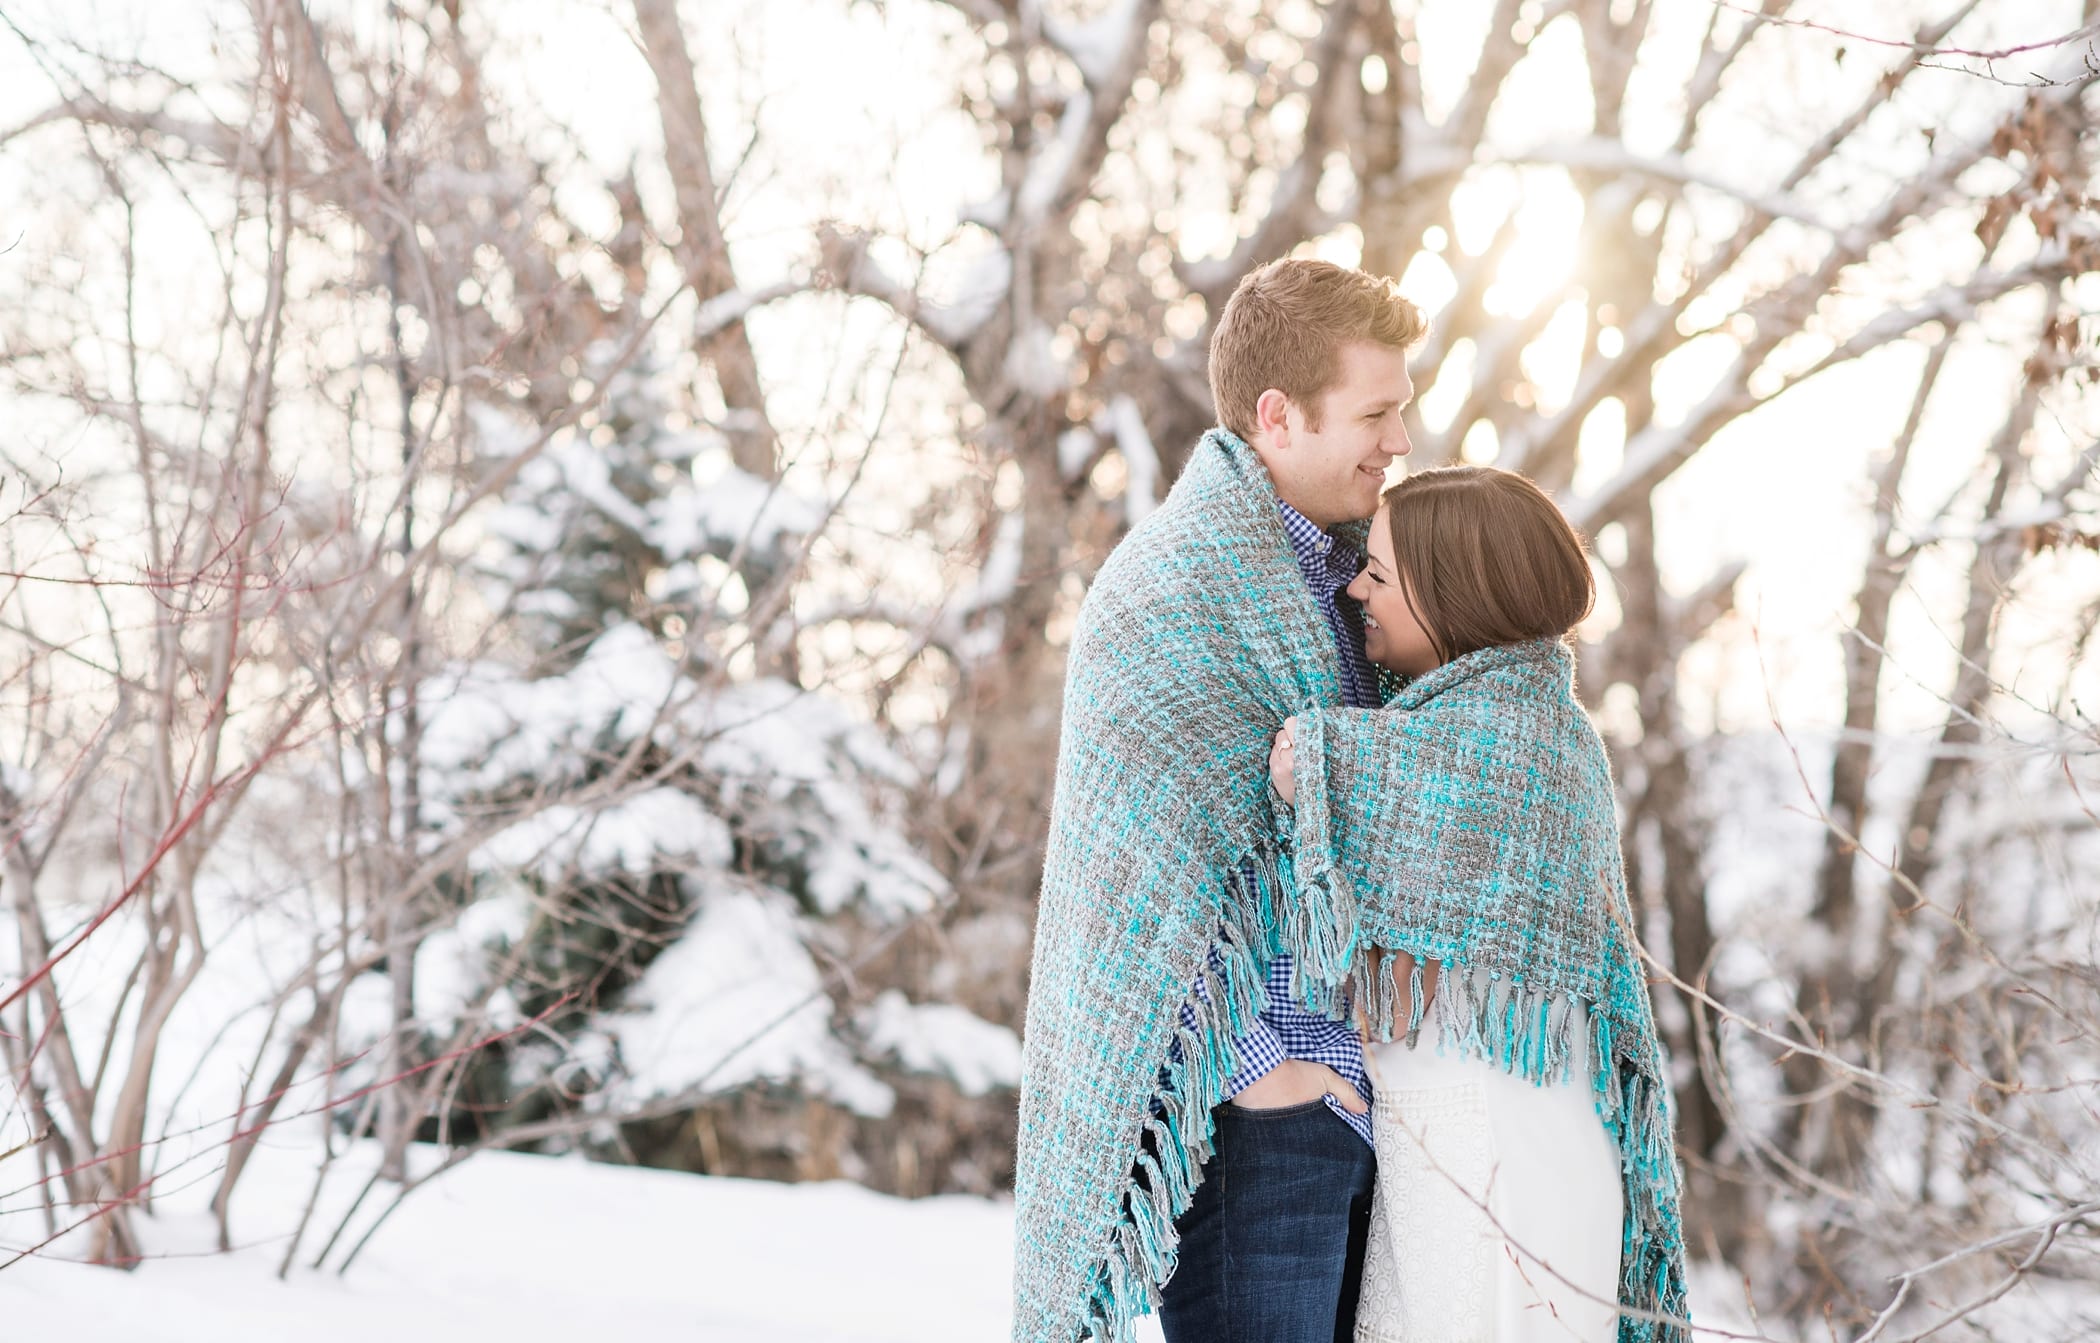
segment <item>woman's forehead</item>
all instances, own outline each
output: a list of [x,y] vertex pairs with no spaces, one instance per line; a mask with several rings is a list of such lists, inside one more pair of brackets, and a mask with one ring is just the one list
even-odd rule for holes
[[1371,522],[1367,539],[1367,548],[1370,558],[1385,568],[1390,568],[1393,555],[1391,532],[1392,516],[1389,506],[1381,505]]

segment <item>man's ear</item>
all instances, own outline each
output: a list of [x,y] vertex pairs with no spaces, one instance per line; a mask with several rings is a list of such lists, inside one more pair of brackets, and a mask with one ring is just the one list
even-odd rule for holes
[[1278,389],[1271,388],[1262,392],[1255,405],[1255,426],[1257,435],[1266,440],[1268,446],[1280,448],[1288,447],[1290,434],[1287,414],[1290,403],[1288,397]]

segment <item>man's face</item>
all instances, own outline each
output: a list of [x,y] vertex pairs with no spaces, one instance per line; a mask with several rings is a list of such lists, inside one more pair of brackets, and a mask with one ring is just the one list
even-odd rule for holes
[[1267,448],[1260,454],[1270,471],[1280,498],[1322,529],[1371,516],[1377,509],[1387,469],[1395,458],[1412,450],[1400,413],[1414,395],[1404,351],[1372,342],[1351,342],[1339,350],[1339,378],[1322,396],[1317,429],[1302,408],[1281,397],[1281,423],[1271,416],[1262,425]]

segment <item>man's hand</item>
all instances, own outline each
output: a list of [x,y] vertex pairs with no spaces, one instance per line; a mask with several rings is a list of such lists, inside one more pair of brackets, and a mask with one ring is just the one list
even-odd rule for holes
[[1286,1059],[1233,1097],[1231,1103],[1249,1110],[1279,1109],[1321,1099],[1331,1094],[1348,1112],[1363,1115],[1369,1109],[1354,1086],[1331,1067],[1304,1060]]
[[1294,804],[1294,761],[1295,733],[1298,721],[1295,715],[1288,718],[1274,740],[1269,758],[1269,767],[1272,785],[1287,804]]

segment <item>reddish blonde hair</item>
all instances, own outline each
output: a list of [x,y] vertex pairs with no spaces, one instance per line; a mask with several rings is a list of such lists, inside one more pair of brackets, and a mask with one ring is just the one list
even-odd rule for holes
[[1404,350],[1420,342],[1428,327],[1419,307],[1399,294],[1394,280],[1316,260],[1285,258],[1255,269],[1242,279],[1220,314],[1210,342],[1209,375],[1218,423],[1251,443],[1258,401],[1264,390],[1278,389],[1302,410],[1314,431],[1320,427],[1320,399],[1338,379],[1340,349],[1347,343],[1366,341]]

